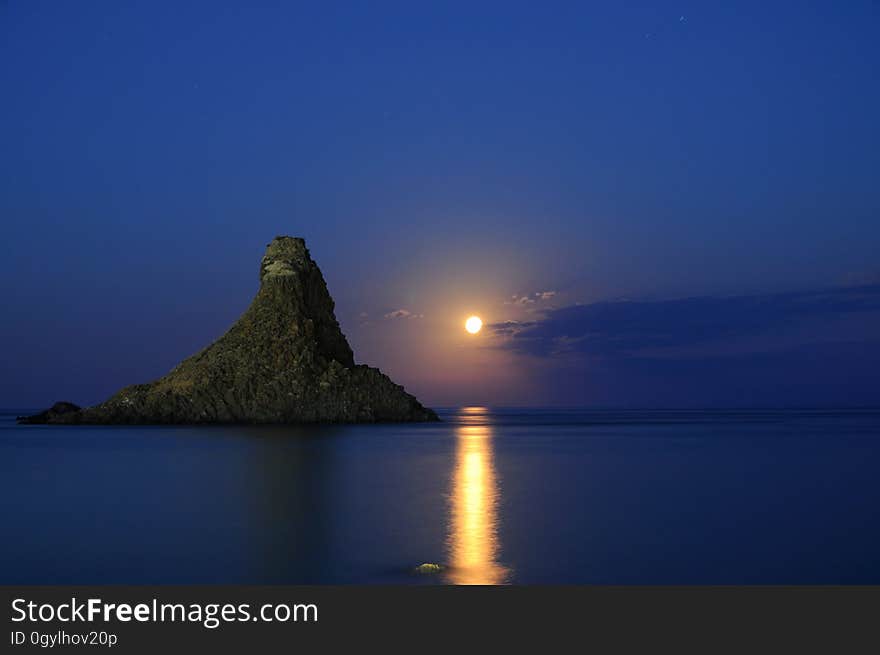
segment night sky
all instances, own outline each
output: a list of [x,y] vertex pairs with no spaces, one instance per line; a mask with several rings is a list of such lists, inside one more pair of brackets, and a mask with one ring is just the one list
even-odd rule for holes
[[[45,2],[0,2],[0,217],[0,407],[43,407],[60,398],[91,405],[127,384],[152,380],[217,337],[245,310],[258,285],[259,258],[275,234],[303,236],[324,274],[358,362],[377,365],[430,405],[743,406],[880,405],[880,6],[875,2],[696,2],[292,3],[154,2]],[[479,314],[487,325],[474,337],[462,329],[468,314]]]

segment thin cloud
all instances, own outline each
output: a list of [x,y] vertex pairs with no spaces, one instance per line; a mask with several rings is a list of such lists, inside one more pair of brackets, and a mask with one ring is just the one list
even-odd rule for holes
[[506,321],[499,323],[491,324],[489,327],[494,334],[501,336],[511,337],[528,328],[537,324],[533,321],[526,322],[514,321]]
[[505,304],[512,305],[524,306],[536,303],[537,302],[550,300],[557,295],[557,291],[553,290],[545,290],[522,295],[515,294],[511,296],[511,300],[505,301]]
[[416,319],[423,318],[425,315],[414,313],[406,309],[402,308],[384,314],[384,318],[389,320],[402,319]]

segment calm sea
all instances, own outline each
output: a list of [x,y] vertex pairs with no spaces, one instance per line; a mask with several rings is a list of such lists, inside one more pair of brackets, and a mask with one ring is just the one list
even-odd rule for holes
[[[77,427],[15,426],[13,411],[0,416],[0,583],[689,583],[880,583],[880,410],[742,411],[573,411],[465,408],[443,411],[440,424],[315,427]],[[441,573],[420,575],[411,570],[425,561],[443,566]]]

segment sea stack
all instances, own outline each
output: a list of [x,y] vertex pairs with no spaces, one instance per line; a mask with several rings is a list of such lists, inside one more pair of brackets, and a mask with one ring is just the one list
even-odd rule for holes
[[235,423],[390,422],[435,421],[438,416],[377,369],[355,363],[353,353],[334,315],[334,304],[320,270],[311,257],[303,239],[279,235],[268,245],[260,266],[260,288],[248,309],[222,337],[200,352],[186,359],[163,377],[153,382],[125,387],[102,404],[81,409],[65,405],[65,411],[50,411],[18,419],[24,423],[81,424],[200,424]]

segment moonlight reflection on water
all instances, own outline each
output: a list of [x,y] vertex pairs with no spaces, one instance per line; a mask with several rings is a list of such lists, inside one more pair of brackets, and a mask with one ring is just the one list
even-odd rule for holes
[[456,427],[456,451],[452,482],[449,538],[450,566],[448,573],[448,581],[454,584],[501,584],[507,579],[508,571],[497,562],[500,550],[497,530],[498,526],[497,510],[499,499],[499,491],[493,463],[492,431],[487,420],[488,412],[484,407],[463,408],[461,416],[463,425]]

